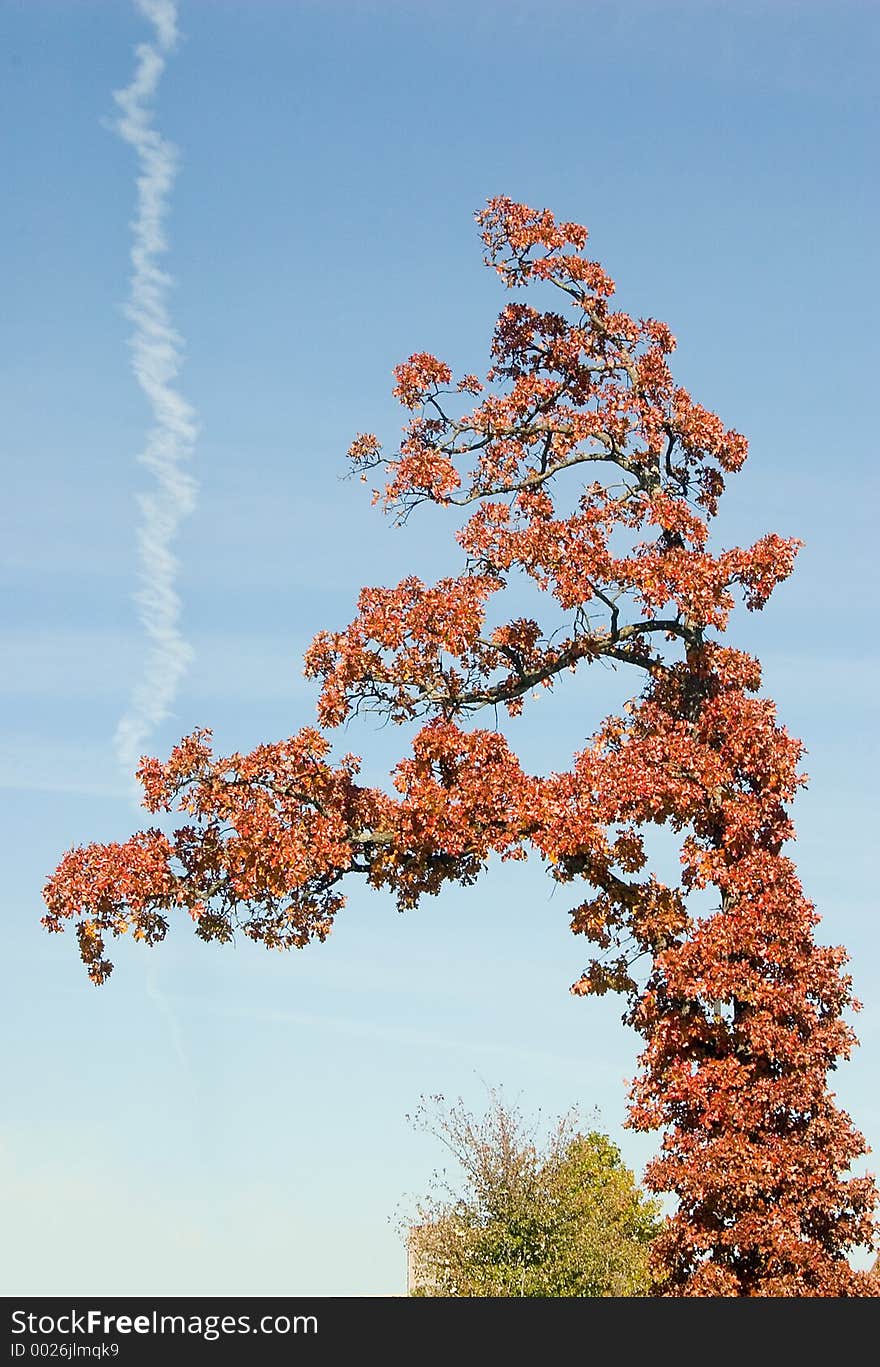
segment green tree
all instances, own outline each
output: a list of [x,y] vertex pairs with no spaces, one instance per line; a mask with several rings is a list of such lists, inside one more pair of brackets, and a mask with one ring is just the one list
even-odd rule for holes
[[649,1293],[648,1250],[659,1228],[659,1205],[644,1195],[609,1137],[597,1131],[580,1129],[574,1112],[560,1118],[542,1143],[517,1109],[507,1106],[495,1091],[486,1115],[475,1118],[460,1101],[446,1110],[441,1097],[421,1106],[414,1123],[442,1140],[460,1169],[459,1182],[435,1173],[432,1194],[417,1206],[416,1218],[408,1222],[410,1289],[416,1295],[482,1297],[632,1296]]

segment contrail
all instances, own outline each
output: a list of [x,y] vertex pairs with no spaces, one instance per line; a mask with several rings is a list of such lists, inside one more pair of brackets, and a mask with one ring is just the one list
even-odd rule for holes
[[139,528],[140,584],[136,598],[150,647],[145,671],[115,732],[114,745],[121,766],[131,776],[149,735],[169,713],[180,681],[194,653],[180,631],[180,600],[175,587],[177,561],[171,549],[181,523],[195,506],[197,484],[184,467],[191,456],[197,432],[196,412],[175,386],[182,359],[183,341],[172,325],[168,301],[172,280],[157,264],[168,249],[164,228],[169,196],[177,171],[177,149],[154,128],[152,105],[168,56],[178,43],[176,0],[135,0],[137,9],[153,24],[156,38],[135,48],[136,66],[131,83],[113,96],[122,113],[114,127],[138,155],[137,210],[132,226],[132,273],[126,314],[135,326],[130,340],[133,373],[151,404],[154,422],[138,460],[152,471],[156,483],[152,491],[139,496],[141,523]]
[[156,985],[153,972],[148,970],[146,977],[146,992],[148,997],[154,1005],[166,1024],[171,1044],[178,1061],[186,1072],[190,1072],[190,1065],[184,1045],[182,1032],[176,1015],[169,1001]]

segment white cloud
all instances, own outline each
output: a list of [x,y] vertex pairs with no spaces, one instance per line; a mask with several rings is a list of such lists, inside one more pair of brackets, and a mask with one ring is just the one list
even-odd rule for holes
[[165,56],[177,41],[177,11],[173,0],[138,0],[138,8],[154,24],[157,42],[140,44],[136,50],[137,65],[131,84],[114,95],[122,113],[116,128],[138,155],[137,212],[132,225],[132,275],[127,313],[135,329],[130,341],[133,371],[153,410],[154,424],[139,460],[155,475],[155,487],[139,499],[142,519],[138,535],[142,583],[136,596],[141,620],[152,647],[145,668],[115,733],[115,748],[122,768],[131,775],[150,735],[168,714],[193,653],[180,628],[180,600],[175,586],[177,562],[172,549],[180,524],[196,504],[196,483],[184,467],[191,456],[197,432],[195,411],[175,386],[182,358],[182,341],[172,324],[167,300],[171,279],[157,264],[168,248],[164,224],[178,163],[176,150],[153,126],[152,104],[165,66]]
[[68,742],[51,743],[44,738],[17,734],[13,736],[0,736],[0,789],[52,793],[75,793],[83,796],[106,797],[122,797],[125,791],[109,747]]
[[[42,634],[23,630],[7,633],[3,641],[4,667],[0,677],[0,697],[111,700],[118,698],[125,688],[139,643],[132,633],[65,628]],[[318,690],[302,677],[302,655],[308,640],[279,633],[273,636],[239,632],[196,635],[195,639],[197,664],[189,678],[186,695],[188,704],[217,699],[248,704],[256,701],[288,698],[308,693],[314,703]]]

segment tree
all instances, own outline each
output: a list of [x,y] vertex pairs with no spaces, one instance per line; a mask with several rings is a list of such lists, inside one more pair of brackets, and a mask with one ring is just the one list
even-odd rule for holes
[[[645,1178],[651,1190],[675,1192],[679,1204],[656,1247],[672,1295],[859,1295],[870,1289],[868,1276],[851,1271],[848,1254],[873,1241],[874,1184],[849,1172],[866,1145],[827,1088],[827,1075],[855,1043],[844,1013],[854,1006],[844,952],[815,942],[816,916],[786,852],[802,747],[778,722],[756,659],[721,642],[738,593],[756,611],[791,570],[799,543],[770,532],[748,547],[710,550],[709,534],[728,476],[742,468],[748,444],[674,382],[667,360],[676,345],[667,325],[612,309],[612,279],[584,254],[586,229],[498,197],[478,215],[489,262],[510,289],[554,290],[568,314],[512,301],[499,314],[485,383],[422,351],[397,367],[395,394],[411,414],[398,450],[388,458],[373,434],[359,435],[349,452],[355,472],[386,471],[377,499],[400,521],[430,502],[457,514],[461,567],[432,586],[410,576],[395,587],[364,588],[348,628],[319,634],[306,655],[306,672],[321,682],[317,727],[243,754],[214,758],[207,730],[185,737],[165,762],[145,758],[139,770],[147,810],[187,814],[172,836],[150,827],[125,842],[70,850],[47,884],[45,925],[54,932],[75,918],[81,954],[94,983],[107,977],[106,938],[128,932],[152,945],[165,936],[171,915],[184,910],[202,939],[228,941],[237,931],[278,949],[325,938],[344,900],[339,884],[351,873],[394,892],[402,909],[451,882],[473,883],[489,859],[539,855],[558,884],[582,884],[571,927],[598,948],[573,991],[624,994],[627,1020],[646,1040],[629,1118],[637,1129],[663,1131],[662,1151]],[[597,729],[564,773],[525,772],[497,720],[598,661],[631,671],[642,689]],[[326,732],[365,708],[420,727],[386,790],[359,785],[356,756],[332,762]],[[681,876],[669,883],[652,871],[646,833],[655,824],[680,835]],[[507,599],[523,581],[542,593],[542,620],[520,615]],[[489,726],[469,721],[488,709]]]
[[612,1141],[598,1131],[581,1132],[572,1113],[557,1121],[542,1146],[517,1111],[492,1092],[490,1108],[484,1117],[470,1115],[461,1101],[444,1112],[441,1097],[420,1109],[415,1122],[445,1143],[462,1173],[463,1188],[435,1176],[436,1192],[418,1206],[415,1223],[409,1223],[410,1256],[416,1267],[416,1295],[486,1297],[625,1296],[647,1294],[651,1281],[648,1263],[650,1243],[659,1229],[659,1204],[643,1195]]

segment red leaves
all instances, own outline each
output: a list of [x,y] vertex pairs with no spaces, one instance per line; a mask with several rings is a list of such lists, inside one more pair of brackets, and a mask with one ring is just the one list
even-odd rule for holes
[[451,664],[456,659],[470,673],[480,673],[483,648],[479,645],[487,600],[501,585],[493,576],[464,575],[429,587],[412,575],[393,589],[371,588],[362,590],[358,600],[359,616],[343,633],[319,633],[305,655],[305,674],[323,679],[318,715],[323,726],[338,725],[359,706],[387,709],[396,722],[423,712],[425,697],[455,696],[461,675]]
[[793,568],[794,560],[803,543],[795,538],[784,539],[774,533],[763,537],[747,552],[728,552],[724,563],[731,568],[735,565],[736,580],[744,587],[746,605],[751,610],[762,609],[775,586],[789,576]]
[[213,759],[206,731],[196,732],[176,746],[165,766],[149,759],[140,768],[148,806],[153,810],[174,808],[193,817],[169,838],[157,831],[140,832],[124,845],[95,845],[68,853],[45,888],[48,929],[59,930],[65,918],[77,918],[82,955],[94,982],[102,982],[112,967],[102,956],[106,934],[121,935],[132,929],[135,938],[152,943],[164,937],[169,911],[187,908],[202,939],[230,940],[236,928],[271,947],[303,946],[313,938],[325,939],[344,900],[333,888],[355,863],[362,832],[382,823],[390,799],[353,783],[358,761],[350,755],[334,768],[324,762],[329,742],[311,727],[286,741],[258,747],[250,755]]
[[[582,251],[587,239],[587,231],[583,226],[568,222],[557,224],[549,210],[535,211],[502,195],[489,200],[485,209],[476,215],[487,250],[487,263],[491,263],[509,285],[530,274],[541,273],[545,262],[552,258],[551,254],[570,246]],[[538,254],[537,260],[530,260],[530,254],[535,247],[544,249],[544,256]],[[593,263],[581,263],[575,269],[592,267]],[[607,282],[602,271],[600,279]]]
[[73,849],[66,854],[43,890],[47,913],[41,922],[51,932],[61,932],[65,920],[78,915],[77,932],[81,956],[93,983],[101,984],[113,969],[104,955],[106,933],[117,936],[131,929],[135,937],[152,945],[163,938],[168,925],[164,912],[184,904],[170,866],[173,849],[168,839],[159,831],[151,830],[134,835],[126,842]]
[[[582,257],[587,230],[500,196],[478,216],[489,260],[509,287],[555,287],[566,313],[514,302],[501,309],[485,384],[420,351],[395,369],[395,394],[412,415],[392,461],[372,434],[358,435],[348,453],[356,472],[387,466],[384,502],[400,520],[425,501],[472,509],[457,536],[466,564],[431,586],[411,575],[392,588],[365,588],[346,630],[320,632],[306,654],[305,673],[320,680],[319,725],[334,727],[361,709],[376,709],[395,722],[426,720],[391,775],[393,793],[357,785],[354,756],[331,764],[328,738],[313,727],[244,755],[214,758],[207,730],[184,738],[165,763],[145,759],[140,770],[148,811],[185,813],[189,820],[170,837],[151,829],[124,843],[70,851],[45,887],[48,930],[75,918],[81,955],[94,982],[106,978],[105,937],[129,931],[151,944],[163,938],[173,912],[188,911],[201,938],[227,940],[238,930],[271,947],[301,946],[330,932],[345,875],[358,873],[409,908],[450,881],[473,883],[490,858],[542,857],[553,880],[588,887],[571,922],[599,951],[572,989],[578,995],[619,991],[645,1044],[630,1113],[635,1128],[664,1130],[662,1152],[647,1172],[654,1189],[674,1192],[679,1204],[656,1248],[661,1290],[672,1295],[858,1295],[871,1288],[848,1264],[850,1250],[870,1241],[876,1193],[871,1179],[847,1175],[865,1144],[827,1090],[826,1075],[853,1047],[845,1013],[854,1006],[843,951],[815,944],[816,915],[784,850],[794,833],[788,808],[800,784],[801,745],[778,724],[755,658],[719,643],[739,590],[756,610],[790,572],[799,543],[771,532],[749,548],[712,549],[708,533],[725,481],[746,459],[747,441],[674,383],[667,361],[676,343],[665,323],[610,311],[613,283],[599,265]],[[635,698],[601,724],[564,773],[528,775],[498,729],[468,728],[468,714],[487,708],[516,713],[561,676],[599,661],[637,666]],[[644,827],[661,824],[680,837],[680,878],[664,881],[650,870]],[[540,613],[505,601],[519,579],[546,593]]]
[[674,408],[671,424],[683,447],[689,454],[700,457],[713,456],[724,470],[735,472],[742,467],[748,452],[748,443],[742,435],[732,430],[726,430],[718,417],[693,401],[684,388],[677,388],[674,394]]
[[428,394],[451,381],[452,373],[448,366],[429,353],[422,352],[413,354],[407,362],[397,365],[394,370],[396,382],[393,393],[407,408],[419,408]]

